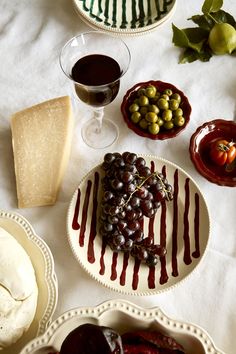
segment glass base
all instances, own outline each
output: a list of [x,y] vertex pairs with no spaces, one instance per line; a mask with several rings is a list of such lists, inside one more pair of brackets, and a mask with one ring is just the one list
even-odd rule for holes
[[103,118],[102,122],[102,126],[101,131],[98,127],[98,124],[94,118],[92,118],[82,126],[81,134],[84,141],[87,145],[95,149],[102,149],[107,147],[111,145],[117,140],[118,136],[118,127],[113,122],[108,119]]

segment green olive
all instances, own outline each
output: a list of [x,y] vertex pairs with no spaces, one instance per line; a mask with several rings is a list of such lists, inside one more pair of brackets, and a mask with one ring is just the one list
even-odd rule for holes
[[148,131],[153,135],[157,135],[159,133],[160,129],[159,125],[155,123],[151,123],[153,124],[148,125]]
[[159,97],[166,99],[165,100],[169,101],[170,98],[169,95],[165,94],[163,94]]
[[129,106],[129,110],[131,113],[136,112],[139,110],[139,107],[137,103],[134,103]]
[[163,126],[165,129],[169,130],[173,128],[174,126],[174,124],[172,120],[170,121],[166,121]]
[[156,122],[160,127],[164,125],[164,120],[162,118],[158,117],[157,122]]
[[160,92],[156,92],[156,95],[154,97],[150,98],[150,103],[155,104],[157,102],[161,95]]
[[145,93],[148,98],[152,98],[155,97],[156,93],[156,87],[152,85],[148,86],[145,90]]
[[140,112],[133,112],[131,116],[131,118],[132,122],[136,124],[140,121],[141,117],[141,116]]
[[148,111],[148,106],[143,106],[141,107],[140,107],[139,111],[143,117],[144,116],[145,116]]
[[140,88],[137,92],[137,94],[139,97],[143,95],[145,95],[145,88]]
[[142,129],[146,130],[148,126],[148,123],[146,119],[144,118],[143,118],[139,121],[139,125]]
[[177,108],[173,113],[175,117],[178,117],[183,115],[183,110],[181,108]]
[[153,112],[157,114],[160,112],[159,107],[158,109],[157,105],[151,104],[148,106],[148,111],[151,112]]
[[179,116],[174,118],[174,122],[175,126],[181,127],[182,126],[185,124],[185,118],[183,116]]
[[172,111],[169,109],[165,110],[164,110],[162,114],[162,119],[165,121],[171,121],[172,117]]
[[171,99],[175,99],[176,100],[180,103],[181,102],[181,98],[180,94],[176,93],[174,93],[171,95]]
[[139,105],[142,106],[147,106],[149,104],[149,100],[148,97],[147,97],[143,95],[139,97]]
[[160,109],[167,109],[169,108],[169,104],[167,100],[163,98],[162,98],[158,99],[158,100],[157,104]]
[[173,110],[177,110],[175,109],[179,108],[179,102],[178,101],[174,99],[170,99],[169,104],[170,109]]
[[171,96],[173,93],[174,92],[170,89],[165,89],[163,92],[163,93],[169,95],[167,96]]
[[156,113],[152,112],[148,112],[145,116],[145,118],[148,122],[153,123],[155,123],[156,122],[158,118]]

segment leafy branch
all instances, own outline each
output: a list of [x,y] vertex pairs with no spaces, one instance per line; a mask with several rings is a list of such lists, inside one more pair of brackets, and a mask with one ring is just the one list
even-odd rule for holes
[[203,62],[209,61],[213,54],[208,42],[209,35],[211,31],[215,24],[222,23],[227,23],[236,29],[236,22],[233,16],[222,9],[223,4],[223,0],[205,0],[202,6],[202,14],[198,15],[195,15],[188,19],[194,22],[198,27],[180,29],[173,24],[172,23],[173,36],[172,41],[174,44],[176,46],[184,49],[180,56],[179,63],[190,63],[194,61],[199,60]]

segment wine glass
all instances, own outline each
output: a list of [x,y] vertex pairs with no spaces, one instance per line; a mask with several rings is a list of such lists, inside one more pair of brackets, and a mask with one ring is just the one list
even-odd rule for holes
[[63,47],[60,54],[60,65],[63,71],[73,84],[75,97],[79,99],[88,105],[93,108],[93,118],[88,120],[82,127],[81,132],[84,142],[89,146],[95,148],[104,148],[109,146],[117,140],[118,136],[118,127],[109,119],[104,117],[104,107],[113,101],[118,93],[120,85],[120,80],[128,69],[130,62],[130,52],[127,46],[122,39],[99,31],[92,31],[80,34],[70,39]]

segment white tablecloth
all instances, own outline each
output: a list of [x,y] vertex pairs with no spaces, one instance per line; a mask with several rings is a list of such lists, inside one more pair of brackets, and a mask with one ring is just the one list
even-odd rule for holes
[[[0,209],[19,213],[28,219],[38,235],[46,241],[54,255],[56,272],[59,284],[59,298],[54,318],[69,309],[80,306],[92,306],[109,299],[124,298],[144,307],[160,306],[163,311],[172,318],[193,322],[207,330],[221,350],[228,354],[235,354],[236,314],[236,225],[235,221],[236,199],[236,188],[224,187],[208,182],[195,169],[190,159],[188,148],[190,138],[199,125],[216,118],[235,119],[236,82],[235,57],[225,56],[215,56],[207,63],[197,62],[182,65],[178,64],[179,49],[173,46],[171,23],[181,28],[193,26],[188,18],[201,11],[202,0],[190,1],[178,0],[176,10],[173,17],[153,32],[143,36],[123,38],[131,50],[132,61],[129,69],[122,81],[120,91],[114,102],[108,106],[107,110],[119,127],[120,137],[112,147],[104,150],[94,150],[87,147],[83,142],[80,135],[81,118],[77,118],[74,133],[73,147],[69,164],[57,202],[54,206],[25,209],[18,209],[17,206],[10,127],[9,123],[11,114],[24,108],[48,99],[68,94],[70,90],[69,83],[61,71],[58,60],[60,49],[69,38],[90,28],[82,22],[74,10],[71,1],[63,0],[31,0],[1,0],[0,31],[0,190]],[[197,182],[208,204],[211,220],[211,236],[207,253],[197,270],[183,283],[169,291],[156,295],[144,297],[126,296],[112,291],[96,282],[82,269],[73,256],[66,237],[66,214],[71,197],[82,177],[92,168],[100,162],[105,152],[110,151],[122,152],[126,150],[144,154],[153,154],[169,160],[180,166]],[[180,88],[188,97],[192,107],[191,120],[186,130],[173,140],[154,141],[141,138],[130,131],[124,123],[120,110],[121,100],[127,89],[135,83],[152,79],[170,82]],[[226,0],[223,9],[236,16],[236,1]]]

